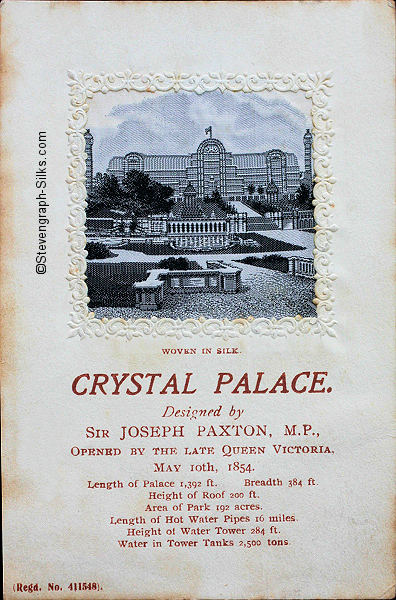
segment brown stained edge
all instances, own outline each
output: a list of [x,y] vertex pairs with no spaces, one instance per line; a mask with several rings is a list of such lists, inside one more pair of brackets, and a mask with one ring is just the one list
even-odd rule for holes
[[0,276],[1,280],[0,297],[1,312],[0,317],[0,344],[1,362],[0,369],[2,393],[1,398],[1,426],[4,439],[2,446],[2,454],[4,469],[2,473],[3,499],[5,508],[9,507],[26,493],[27,483],[19,480],[16,463],[17,441],[17,427],[16,414],[17,392],[14,383],[18,380],[15,366],[18,352],[17,337],[17,321],[20,314],[20,310],[16,294],[14,270],[17,258],[15,224],[15,209],[13,161],[9,154],[4,132],[5,110],[10,106],[13,96],[13,85],[18,75],[17,65],[12,57],[13,45],[7,27],[7,18],[4,13],[7,3],[2,2],[0,6],[0,121],[2,134],[0,141],[0,172],[1,206],[0,239],[1,253]]
[[[199,3],[205,6],[215,5],[220,3],[225,4],[234,3],[243,4],[247,6],[253,4],[291,4],[299,4],[304,5],[309,4],[313,5],[318,4],[329,4],[329,3],[341,5],[365,2],[368,4],[387,5],[391,8],[395,8],[394,0],[7,0],[7,2],[45,2],[49,9],[68,6],[79,8],[83,5],[93,2],[97,2],[101,4],[108,4],[124,6],[133,5],[139,6],[148,5],[171,5],[189,4],[192,2]],[[0,6],[5,4],[5,0],[0,0]]]
[[[15,383],[18,379],[17,363],[18,355],[18,320],[21,321],[22,311],[18,300],[14,272],[18,256],[16,242],[17,238],[15,226],[16,214],[16,199],[13,191],[16,180],[14,163],[7,147],[5,128],[6,111],[10,106],[14,96],[14,84],[18,76],[18,65],[13,57],[14,43],[9,34],[10,28],[4,10],[8,2],[1,2],[0,7],[0,126],[1,130],[0,143],[0,181],[1,199],[0,242],[1,261],[0,266],[0,352],[1,406],[2,454],[3,468],[1,477],[4,512],[9,511],[19,503],[26,501],[26,496],[31,492],[31,485],[28,480],[24,480],[18,471],[17,458],[18,422],[16,418],[17,410],[17,388]],[[4,562],[4,586],[9,585],[12,580],[17,578],[16,565],[11,565],[9,555]],[[11,598],[12,594],[4,593],[4,598]]]
[[[17,75],[16,65],[12,58],[12,45],[9,39],[4,11],[6,3],[2,2],[0,6],[0,122],[2,129],[0,144],[1,157],[0,164],[1,212],[0,232],[1,260],[0,268],[1,286],[0,296],[1,304],[0,325],[0,340],[1,364],[0,369],[2,388],[1,404],[2,414],[1,422],[2,426],[2,432],[6,434],[6,445],[3,441],[2,447],[4,451],[3,458],[7,464],[6,473],[16,473],[15,465],[16,461],[16,439],[15,434],[17,426],[15,419],[16,390],[12,383],[17,381],[14,363],[17,350],[16,327],[18,315],[18,307],[13,272],[16,259],[14,222],[15,218],[15,199],[13,195],[14,183],[13,166],[8,153],[4,132],[5,110],[11,103],[13,94],[13,83]],[[11,479],[2,472],[3,500],[6,505],[22,494],[23,487],[18,485],[17,477]]]
[[[10,30],[5,11],[7,3],[1,1],[0,8],[0,124],[1,128],[0,147],[0,168],[1,210],[0,233],[1,258],[0,271],[1,284],[0,289],[0,346],[1,358],[0,371],[2,392],[1,397],[1,427],[3,436],[2,449],[3,470],[2,475],[2,497],[5,511],[10,509],[25,496],[29,483],[21,481],[18,475],[16,459],[17,453],[17,425],[16,416],[17,392],[15,383],[18,379],[15,365],[17,357],[17,321],[20,311],[16,294],[15,279],[13,272],[16,262],[15,208],[16,204],[13,192],[15,180],[12,159],[9,155],[5,134],[6,111],[13,101],[14,83],[18,75],[18,69],[12,57],[13,43],[9,36]],[[13,568],[5,561],[4,568],[4,579],[7,584],[13,576]]]
[[394,7],[394,0],[7,0],[9,1],[20,2],[25,1],[46,2],[50,8],[56,8],[56,6],[77,6],[93,2],[97,2],[123,6],[134,5],[138,6],[147,5],[188,4],[194,2],[209,6],[221,3],[225,4],[234,2],[240,4],[244,4],[247,6],[253,3],[259,4],[263,4],[267,3],[272,4],[306,4],[322,4],[333,3],[341,5],[364,2],[368,3],[381,5],[386,4],[390,7]]

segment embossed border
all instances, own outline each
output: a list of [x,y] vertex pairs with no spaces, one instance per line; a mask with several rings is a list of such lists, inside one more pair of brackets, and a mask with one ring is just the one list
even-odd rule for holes
[[[67,131],[69,150],[68,176],[66,180],[70,194],[70,207],[68,231],[70,246],[70,260],[68,277],[72,308],[70,324],[70,337],[116,336],[131,339],[143,336],[171,336],[177,339],[198,334],[227,339],[249,334],[275,337],[311,333],[335,337],[333,274],[331,260],[331,248],[332,236],[337,229],[332,219],[333,207],[332,194],[335,181],[330,164],[330,148],[333,134],[333,124],[329,116],[329,92],[332,85],[330,72],[310,74],[306,73],[277,74],[269,73],[242,74],[226,73],[195,74],[157,73],[140,74],[127,70],[122,72],[97,74],[69,71],[70,114]],[[86,264],[85,211],[86,206],[85,169],[86,156],[84,134],[86,130],[89,105],[96,93],[116,92],[121,90],[147,92],[189,91],[199,94],[215,90],[250,93],[275,90],[281,92],[302,92],[312,103],[313,164],[315,173],[314,198],[315,232],[314,241],[315,291],[316,317],[255,318],[241,319],[179,319],[151,317],[126,320],[121,318],[99,319],[88,308],[88,291],[85,279]]]

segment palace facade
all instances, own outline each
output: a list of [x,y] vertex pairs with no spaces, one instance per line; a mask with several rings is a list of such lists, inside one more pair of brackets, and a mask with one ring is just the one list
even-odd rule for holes
[[88,234],[96,237],[119,236],[137,239],[141,238],[148,242],[168,243],[176,249],[221,249],[230,246],[238,237],[237,233],[245,233],[247,229],[247,214],[243,212],[237,212],[229,208],[224,208],[215,202],[199,199],[193,186],[189,183],[180,198],[176,202],[169,214],[156,214],[143,217],[138,217],[136,229],[132,233],[131,226],[133,220],[132,216],[127,216],[115,210],[103,209],[90,214],[86,221]]
[[[93,236],[120,235],[126,237],[141,238],[148,242],[168,243],[175,248],[205,249],[205,250],[226,248],[238,240],[238,234],[247,232],[247,214],[243,210],[243,201],[247,194],[254,199],[248,188],[253,185],[260,201],[276,206],[283,201],[288,201],[302,183],[312,186],[312,135],[308,129],[303,137],[304,151],[304,172],[300,172],[296,155],[275,149],[260,153],[233,154],[226,151],[221,141],[212,137],[212,130],[210,126],[206,131],[211,135],[200,143],[196,152],[190,155],[150,155],[134,152],[112,158],[106,172],[121,181],[130,170],[140,170],[156,181],[173,188],[174,205],[168,214],[156,214],[138,218],[136,229],[133,231],[133,216],[127,217],[114,210],[102,210],[89,216],[87,223],[88,230]],[[87,158],[86,163],[86,185],[88,192],[94,191],[92,153],[93,137],[88,129],[85,136]],[[222,201],[217,202],[210,200],[213,193],[217,191]],[[238,203],[238,210],[232,207]]]
[[247,229],[247,214],[224,209],[216,203],[198,198],[197,193],[193,185],[189,182],[181,197],[178,199],[168,215],[154,215],[138,219],[137,233],[143,233],[146,239],[164,238],[175,248],[207,249],[224,248],[230,245],[236,238],[238,233],[244,233]]
[[[274,149],[260,153],[233,154],[227,151],[221,141],[212,137],[212,130],[209,126],[210,137],[202,141],[194,153],[187,155],[149,155],[135,151],[128,153],[124,156],[115,156],[109,162],[107,173],[115,176],[120,182],[130,170],[142,171],[155,181],[173,188],[175,198],[181,198],[184,190],[190,182],[197,193],[198,198],[209,196],[217,189],[223,198],[247,194],[249,186],[253,185],[256,189],[262,187],[265,194],[272,181],[277,186],[280,195],[295,193],[302,180],[312,182],[312,136],[308,129],[303,140],[304,147],[305,171],[301,172],[295,154]],[[87,171],[87,186],[89,189],[93,182],[88,181],[92,174]],[[92,153],[92,143],[89,147]]]

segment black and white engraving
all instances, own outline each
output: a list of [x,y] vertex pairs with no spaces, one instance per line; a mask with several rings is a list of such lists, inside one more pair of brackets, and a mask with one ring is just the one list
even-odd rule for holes
[[143,94],[137,101],[114,105],[86,130],[87,246],[87,282],[91,308],[97,317],[137,318],[150,316],[180,318],[296,317],[315,316],[313,251],[314,241],[312,138],[309,116],[287,99],[259,94],[237,94],[214,91],[201,95],[190,93]]

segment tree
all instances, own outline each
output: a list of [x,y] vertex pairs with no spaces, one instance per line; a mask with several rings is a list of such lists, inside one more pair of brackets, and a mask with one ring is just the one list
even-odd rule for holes
[[257,212],[260,214],[264,215],[268,212],[272,212],[277,210],[277,208],[272,205],[269,205],[260,201],[255,200],[251,203],[251,207]]
[[168,213],[174,202],[171,198],[173,194],[173,190],[170,186],[165,186],[153,180],[146,174],[136,170],[128,172],[121,185],[115,176],[106,174],[101,177],[96,176],[98,184],[88,199],[88,214],[93,211],[105,208],[120,211],[123,216],[130,217],[146,216],[150,214],[163,213]]
[[259,195],[263,195],[264,194],[264,190],[263,186],[258,186],[257,191],[257,192]]
[[100,180],[99,184],[90,196],[88,203],[88,213],[92,211],[105,208],[118,209],[122,207],[125,200],[124,193],[116,177],[105,173]]
[[125,200],[125,205],[137,216],[146,216],[150,214],[169,213],[174,201],[171,197],[173,194],[173,189],[169,186],[163,185],[153,180],[146,174],[140,171],[134,170],[130,170],[123,180],[122,184]]
[[249,184],[247,190],[248,188],[248,191],[249,195],[253,195],[255,191],[255,186],[253,184]]
[[222,197],[217,187],[212,193],[211,200],[212,201],[218,204],[220,204],[222,201]]
[[102,184],[104,175],[102,173],[98,172],[97,172],[93,179],[94,179],[94,185],[97,187]]
[[307,207],[312,208],[312,195],[311,191],[309,187],[305,182],[301,182],[301,183],[296,193],[296,200],[298,204],[298,205]]
[[233,213],[237,212],[236,210],[230,203],[225,201],[222,197],[218,189],[216,188],[212,193],[212,195],[209,200],[214,203],[227,213]]

